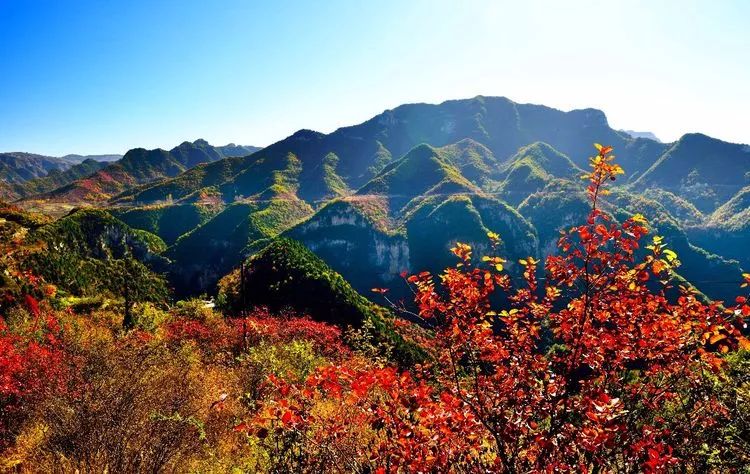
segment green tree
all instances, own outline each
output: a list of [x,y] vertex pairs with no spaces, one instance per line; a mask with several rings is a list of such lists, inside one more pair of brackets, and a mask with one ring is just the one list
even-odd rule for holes
[[152,272],[144,265],[131,257],[112,261],[110,269],[111,279],[111,290],[124,298],[124,307],[123,328],[127,330],[134,328],[133,305],[137,302],[164,302],[168,298],[169,292],[165,279],[161,276]]

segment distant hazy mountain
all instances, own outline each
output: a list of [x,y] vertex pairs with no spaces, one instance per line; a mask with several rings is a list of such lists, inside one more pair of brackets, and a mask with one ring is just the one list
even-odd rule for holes
[[630,130],[619,130],[622,132],[626,133],[634,138],[645,138],[653,140],[661,143],[661,141],[654,133],[646,131],[645,132],[641,132]]
[[105,167],[107,163],[94,160],[95,159],[87,159],[79,163],[73,165],[64,171],[52,170],[45,176],[29,180],[23,183],[13,185],[12,187],[14,198],[17,199],[44,193],[51,191],[59,187],[64,186],[78,179],[88,176]]
[[226,157],[240,157],[249,155],[261,149],[260,147],[251,146],[243,145],[238,145],[231,143],[223,146],[215,147]]
[[21,152],[10,152],[6,153],[0,153],[0,181],[11,184],[16,183],[22,183],[28,180],[45,176],[51,171],[64,171],[72,166],[71,162],[60,158]]
[[122,158],[123,155],[117,154],[91,155],[68,154],[60,158],[62,159],[76,163],[80,163],[84,161],[91,160],[102,162],[109,162],[116,161]]
[[8,153],[0,153],[0,199],[14,200],[34,194],[46,192],[69,183],[76,179],[86,176],[96,171],[104,166],[103,161],[120,159],[122,155],[92,155],[88,156],[76,155],[67,155],[63,157],[56,157],[20,152],[12,152]]
[[0,181],[7,183],[18,183],[45,176],[52,171],[65,171],[77,164],[87,161],[109,162],[119,160],[123,155],[112,154],[102,155],[81,155],[71,154],[60,157],[56,157],[23,152],[0,153]]
[[105,200],[137,185],[176,175],[200,164],[212,162],[238,154],[252,153],[256,148],[239,146],[231,144],[223,147],[213,147],[204,140],[200,139],[191,143],[187,141],[168,151],[160,149],[149,150],[138,148],[128,151],[123,157],[90,175],[78,179],[41,196],[42,199],[73,202],[93,202]]

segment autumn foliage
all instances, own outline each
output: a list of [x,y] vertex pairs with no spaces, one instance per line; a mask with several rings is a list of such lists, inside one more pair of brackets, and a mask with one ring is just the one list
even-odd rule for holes
[[[643,246],[649,223],[639,214],[619,223],[597,207],[608,183],[624,172],[613,160],[611,148],[599,146],[586,177],[592,208],[585,224],[561,232],[558,254],[548,257],[543,268],[531,257],[512,265],[522,274],[513,281],[501,256],[487,255],[475,263],[470,246],[458,242],[452,250],[459,262],[439,276],[423,273],[407,278],[414,289],[419,318],[433,330],[418,342],[429,351],[429,360],[406,373],[391,367],[332,365],[320,368],[301,385],[273,379],[279,393],[258,415],[250,434],[266,439],[280,470],[363,472],[600,472],[663,471],[687,469],[703,473],[714,461],[729,469],[746,462],[747,432],[728,442],[724,429],[736,415],[715,393],[716,384],[724,378],[725,354],[749,346],[739,330],[748,311],[745,298],[738,298],[736,308],[705,302],[688,286],[674,287],[673,273],[679,262],[658,236]],[[491,300],[500,293],[510,303],[501,310],[494,309]],[[501,237],[491,232],[487,237],[496,245]]]
[[[619,222],[601,208],[608,184],[624,172],[613,160],[611,147],[598,146],[585,179],[592,210],[581,225],[561,231],[557,252],[541,262],[530,256],[513,263],[494,251],[478,256],[469,244],[456,242],[452,249],[457,262],[438,276],[425,272],[403,277],[415,295],[413,305],[392,304],[394,311],[409,311],[408,318],[392,322],[405,341],[423,348],[424,356],[418,365],[397,365],[387,344],[372,335],[366,321],[356,329],[336,326],[295,314],[256,308],[227,317],[202,300],[183,301],[168,308],[153,303],[133,302],[127,327],[117,302],[77,312],[63,307],[55,286],[23,269],[20,242],[10,238],[0,259],[10,282],[0,297],[0,471],[37,472],[356,472],[360,473],[503,472],[741,472],[750,466],[750,424],[746,414],[750,401],[750,344],[743,333],[750,306],[744,295],[731,302],[710,302],[679,278],[679,256],[658,236],[649,236],[649,222],[640,214]],[[502,236],[489,231],[487,248],[502,248]],[[386,290],[376,290],[377,297],[390,304]],[[750,286],[750,273],[737,286]]]

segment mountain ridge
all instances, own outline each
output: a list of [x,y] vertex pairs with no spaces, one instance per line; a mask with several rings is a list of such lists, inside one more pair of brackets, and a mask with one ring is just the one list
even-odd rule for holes
[[[675,143],[663,143],[612,129],[602,111],[589,108],[565,112],[541,105],[516,103],[504,97],[478,97],[432,104],[406,104],[385,111],[359,124],[340,128],[328,134],[304,128],[260,150],[241,157],[227,157],[203,140],[182,143],[170,151],[134,149],[119,163],[109,165],[104,171],[122,168],[129,181],[102,193],[99,201],[127,224],[159,235],[169,246],[164,255],[170,260],[172,280],[181,293],[212,292],[222,275],[278,238],[292,238],[303,243],[362,292],[372,287],[396,285],[401,271],[439,270],[451,262],[450,247],[459,241],[471,244],[480,253],[489,251],[486,232],[500,233],[500,251],[508,257],[508,272],[517,272],[515,261],[530,256],[540,258],[554,251],[560,228],[573,226],[586,212],[587,203],[581,176],[587,168],[594,141],[612,145],[626,174],[613,183],[613,195],[603,200],[603,208],[616,217],[642,211],[685,257],[685,277],[696,279],[704,266],[709,274],[741,270],[697,229],[708,229],[711,211],[689,187],[669,187],[683,179],[663,170],[688,161],[703,170],[710,169],[712,156],[727,160],[726,152],[744,154],[742,145],[729,144],[703,136],[686,135]],[[696,177],[698,190],[725,183],[704,172]],[[715,194],[718,207],[742,189],[733,181],[731,192]],[[703,286],[709,296],[722,297],[723,289]],[[144,169],[124,169],[146,162]]]
[[253,151],[255,147],[244,147],[230,144],[223,147],[213,147],[201,138],[192,142],[186,141],[168,151],[159,148],[151,150],[140,148],[131,149],[120,159],[111,163],[90,175],[73,181],[39,196],[39,198],[55,201],[84,202],[102,202],[136,185],[150,182],[160,178],[172,177],[200,164],[219,160],[226,157],[225,153]]

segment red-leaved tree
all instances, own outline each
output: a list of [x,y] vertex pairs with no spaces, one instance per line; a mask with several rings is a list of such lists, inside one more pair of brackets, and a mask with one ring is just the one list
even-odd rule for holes
[[[672,284],[678,258],[657,235],[645,247],[641,244],[649,230],[646,219],[638,214],[620,223],[599,208],[608,183],[624,172],[613,160],[612,148],[597,145],[598,154],[591,159],[591,172],[585,176],[592,208],[584,224],[562,232],[558,254],[547,257],[542,273],[535,258],[520,259],[523,284],[512,286],[501,256],[487,255],[476,263],[470,246],[458,242],[452,250],[459,262],[436,278],[427,272],[407,278],[415,292],[418,314],[430,329],[418,341],[430,355],[424,364],[402,373],[392,367],[379,367],[360,360],[323,367],[300,386],[274,378],[278,396],[267,403],[248,432],[266,444],[276,470],[363,472],[615,472],[689,470],[700,472],[709,469],[707,451],[730,467],[743,445],[722,439],[721,428],[733,416],[712,389],[723,376],[724,354],[749,345],[738,329],[750,311],[745,298],[739,297],[734,308],[706,302],[691,288]],[[492,309],[491,296],[501,293],[509,303],[503,310]],[[497,245],[500,237],[492,232],[487,237]]]

